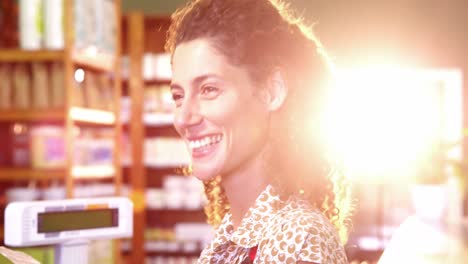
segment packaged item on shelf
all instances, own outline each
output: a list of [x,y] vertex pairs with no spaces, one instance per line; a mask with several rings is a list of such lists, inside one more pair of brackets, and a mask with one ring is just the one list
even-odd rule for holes
[[53,107],[60,107],[64,106],[65,98],[64,78],[64,74],[63,65],[60,63],[56,62],[52,62],[50,68],[50,106]]
[[116,13],[114,2],[113,0],[105,0],[101,1],[96,1],[95,0],[96,4],[102,3],[102,9],[98,15],[99,16],[96,20],[99,24],[98,28],[102,29],[98,36],[97,41],[98,47],[106,53],[112,54],[116,51],[115,42],[115,33],[117,29],[116,18],[117,14]]
[[13,92],[12,81],[12,64],[3,63],[1,64],[0,65],[0,80],[2,80],[0,83],[0,109],[11,109],[12,107],[12,96]]
[[[87,76],[82,80],[80,79],[75,78],[74,86],[72,91],[74,96],[72,98],[72,102],[73,106],[84,107],[85,105],[85,92],[84,83],[83,81]],[[85,75],[84,70],[80,69],[77,69],[75,76],[82,73],[84,77]]]
[[0,39],[0,48],[18,48],[18,38],[19,38],[18,34],[19,12],[18,1],[4,0],[0,0],[0,8],[1,12],[0,19],[0,32],[2,33],[2,37]]
[[114,111],[114,101],[113,84],[111,79],[110,77],[104,74],[100,74],[97,78],[98,78],[97,87],[98,85],[99,95],[99,108],[102,109],[110,111]]
[[160,54],[155,54],[153,58],[154,66],[154,78],[160,80],[171,80],[172,76],[171,57],[169,53],[158,53]]
[[157,85],[149,85],[151,86],[146,86],[144,90],[144,102],[143,109],[145,113],[151,113],[158,112],[159,106],[160,106],[159,101],[159,90]]
[[[197,210],[201,209],[205,203],[204,196],[204,191],[202,182],[194,177],[190,177],[177,175],[166,175],[163,179],[162,186],[163,184],[163,193],[162,200],[167,208],[172,209]],[[161,199],[154,194],[151,198],[151,201],[148,196],[149,204],[158,203],[157,198]]]
[[109,23],[110,18],[104,16],[104,0],[100,0],[102,1],[94,1],[95,19],[95,45],[99,51],[101,51],[105,50],[104,45],[105,44],[103,40],[104,36],[104,26],[108,21]]
[[64,131],[62,127],[56,126],[50,126],[42,125],[44,126],[33,127],[31,130],[31,160],[33,168],[60,168],[65,166],[66,159],[65,150],[65,142]]
[[84,81],[85,103],[86,106],[92,108],[96,109],[99,108],[100,101],[99,90],[97,82],[97,78],[98,78],[96,74],[92,72],[86,72],[86,77]]
[[44,0],[44,5],[43,9],[44,11],[44,31],[45,35],[44,42],[45,48],[50,49],[64,49],[64,20],[63,22],[64,13],[63,15],[64,0]]
[[74,16],[75,48],[78,50],[82,50],[90,47],[95,45],[96,41],[96,12],[95,8],[96,0],[81,0],[79,1],[74,1],[74,7],[73,5],[74,12]]
[[129,96],[122,96],[120,100],[120,114],[121,122],[124,124],[128,123],[130,119],[131,111],[131,100]]
[[92,144],[90,149],[90,153],[91,165],[112,165],[113,161],[113,154],[114,144],[113,139],[109,137],[110,138],[100,138],[92,140]]
[[122,166],[126,166],[127,167],[132,165],[132,146],[130,138],[128,133],[127,132],[123,132],[121,135],[122,135],[121,140],[121,154],[122,152],[121,158],[121,162]]
[[190,156],[188,152],[187,148],[185,144],[182,140],[178,138],[162,137],[157,137],[153,138],[146,138],[144,144],[144,160],[145,164],[149,166],[160,167],[174,167],[185,166],[189,164],[190,160]]
[[151,53],[146,53],[143,55],[142,62],[142,75],[144,80],[150,80],[154,79],[155,75],[153,74],[155,73],[154,66],[154,55]]
[[164,189],[165,195],[165,203],[168,209],[181,209],[183,206],[184,199],[184,195],[185,195],[183,187],[184,187],[184,177],[179,176],[175,175],[174,176],[170,175],[168,175],[164,177],[163,182],[162,184]]
[[51,186],[42,190],[42,199],[45,200],[58,200],[65,199],[66,197],[66,190],[64,186],[54,185],[56,186]]
[[169,84],[164,84],[159,86],[159,97],[160,107],[159,111],[166,113],[173,113],[175,109],[175,104],[172,96],[171,89]]
[[95,183],[97,184],[74,185],[74,195],[76,198],[93,197],[102,197],[111,196],[115,195],[115,186],[111,184],[101,184]]
[[50,97],[49,89],[48,76],[47,65],[42,62],[33,62],[31,67],[32,75],[32,106],[35,108],[45,108],[49,107],[49,95]]
[[31,201],[38,200],[40,196],[40,191],[36,188],[34,186],[31,186],[27,187],[14,187],[6,190],[6,196],[7,202],[24,201]]
[[12,124],[10,129],[12,137],[12,162],[14,166],[18,166],[22,167],[29,166],[31,162],[30,157],[30,133],[28,124],[18,123]]
[[30,107],[31,103],[31,84],[29,70],[27,65],[23,63],[18,63],[14,65],[13,82],[14,80],[14,92],[13,96],[14,100],[14,108],[21,109],[26,109]]
[[74,165],[84,166],[107,165],[113,165],[113,151],[114,147],[113,136],[111,133],[104,129],[97,131],[83,129],[78,137],[74,140],[74,156],[73,161]]
[[12,142],[11,137],[11,133],[9,127],[9,125],[5,123],[0,123],[0,143],[2,146],[2,151],[0,151],[0,166],[4,166],[7,167],[12,165],[11,148],[11,144]]
[[128,55],[122,55],[120,60],[121,62],[121,76],[123,80],[127,80],[129,79],[130,65],[130,59]]
[[206,223],[188,222],[184,223],[177,223],[174,228],[176,240],[183,242],[186,252],[193,251],[197,252],[202,250],[206,245],[208,243],[213,239],[214,235],[214,231],[212,226]]
[[148,208],[153,209],[161,209],[165,207],[166,207],[166,199],[165,190],[161,188],[147,188],[145,192],[145,201]]
[[36,50],[41,48],[42,36],[42,20],[43,16],[42,11],[42,0],[19,0],[19,8],[20,12],[19,17],[20,44],[20,48],[28,50]]

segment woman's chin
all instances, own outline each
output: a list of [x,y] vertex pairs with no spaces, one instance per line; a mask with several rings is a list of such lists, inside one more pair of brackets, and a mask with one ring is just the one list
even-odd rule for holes
[[194,164],[192,164],[192,175],[202,181],[207,181],[215,179],[218,174],[219,173],[216,173],[214,169],[200,168],[196,168],[198,167]]

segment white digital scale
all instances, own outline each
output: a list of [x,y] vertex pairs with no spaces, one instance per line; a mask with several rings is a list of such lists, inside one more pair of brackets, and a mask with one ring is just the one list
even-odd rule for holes
[[122,238],[131,237],[133,233],[133,204],[128,198],[120,197],[111,197],[109,198],[92,198],[46,201],[17,202],[9,203],[5,211],[5,245],[13,247],[24,247],[44,245],[55,245],[55,264],[88,264],[88,248],[90,240]]

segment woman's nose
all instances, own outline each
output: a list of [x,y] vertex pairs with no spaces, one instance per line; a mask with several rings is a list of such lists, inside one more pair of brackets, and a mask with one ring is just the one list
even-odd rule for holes
[[183,103],[177,110],[176,108],[174,123],[177,129],[184,130],[197,125],[201,123],[202,119],[202,115],[200,113],[199,104],[197,100],[194,100],[190,99],[183,102]]

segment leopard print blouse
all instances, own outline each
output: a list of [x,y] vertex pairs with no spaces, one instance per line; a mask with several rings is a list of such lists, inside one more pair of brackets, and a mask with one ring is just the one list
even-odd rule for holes
[[[238,228],[234,230],[230,213],[227,213],[217,231],[214,239],[202,253],[198,261],[199,264],[214,263],[218,264],[225,263],[233,264],[252,263],[256,264],[273,263],[281,263],[294,264],[299,261],[303,261],[321,264],[339,264],[348,263],[345,252],[335,228],[321,212],[297,198],[291,198],[285,202],[280,200],[277,191],[270,184],[259,196],[242,221]],[[257,247],[257,252],[253,261],[249,257],[251,249]]]

